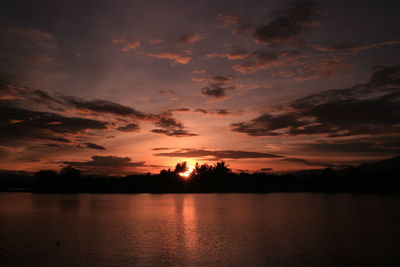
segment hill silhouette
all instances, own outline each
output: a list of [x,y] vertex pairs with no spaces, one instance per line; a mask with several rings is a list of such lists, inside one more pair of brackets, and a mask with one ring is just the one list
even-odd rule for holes
[[281,174],[265,173],[234,173],[224,161],[211,165],[205,164],[201,165],[197,164],[192,172],[186,177],[180,175],[189,169],[186,162],[178,163],[174,170],[163,170],[158,174],[131,175],[122,177],[83,175],[79,170],[67,165],[58,172],[51,170],[44,170],[31,174],[24,172],[0,171],[0,191],[11,191],[20,190],[44,193],[79,193],[83,192],[92,193],[201,193],[218,192],[223,193],[228,192],[251,193],[286,192],[325,192],[333,193],[337,192],[370,193],[400,193],[400,156],[393,158],[377,162],[339,169],[328,168],[320,170],[312,170]]

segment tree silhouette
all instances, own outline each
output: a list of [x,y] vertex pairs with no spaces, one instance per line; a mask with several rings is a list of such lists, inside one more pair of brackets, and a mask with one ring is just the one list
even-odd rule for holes
[[214,168],[214,169],[217,174],[223,175],[231,173],[231,169],[227,167],[229,166],[223,161],[219,162],[217,162]]
[[196,163],[194,170],[194,175],[200,175],[200,176],[208,173],[212,170],[212,166],[209,165],[205,163],[206,164],[199,165],[199,163]]
[[59,173],[49,170],[43,170],[36,173],[33,178],[31,187],[33,192],[42,192],[47,193],[51,192],[72,193],[84,192],[105,193],[183,193],[187,192],[194,193],[221,192],[255,192],[259,193],[274,192],[357,192],[361,193],[376,192],[389,193],[400,192],[400,167],[400,157],[344,169],[335,169],[331,168],[315,170],[302,171],[294,173],[277,174],[260,172],[250,173],[242,172],[238,174],[234,173],[224,161],[217,162],[213,165],[196,163],[195,167],[188,179],[182,179],[181,174],[189,169],[186,162],[177,163],[174,170],[168,169],[154,175],[149,174],[131,175],[124,177],[80,175],[80,171],[70,166],[63,167]]
[[188,169],[187,162],[183,162],[181,163],[177,163],[175,167],[174,173],[177,174],[186,172]]
[[72,167],[73,166],[66,166],[60,170],[60,175],[65,177],[74,178],[79,178],[81,173],[81,171],[77,169]]

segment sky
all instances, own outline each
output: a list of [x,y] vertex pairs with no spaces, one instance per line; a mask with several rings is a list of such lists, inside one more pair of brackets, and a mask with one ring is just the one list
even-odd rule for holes
[[30,1],[2,1],[0,16],[0,169],[32,171],[43,169],[58,169],[70,165],[86,172],[119,175],[150,172],[157,173],[162,169],[173,168],[177,162],[186,161],[192,166],[195,162],[212,164],[223,159],[235,171],[282,171],[349,166],[400,155],[400,20],[400,3],[396,1],[233,0],[225,1],[138,0],[126,1]]

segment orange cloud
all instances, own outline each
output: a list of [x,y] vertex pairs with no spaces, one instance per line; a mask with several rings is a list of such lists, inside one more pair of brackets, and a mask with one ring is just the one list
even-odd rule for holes
[[137,49],[139,46],[140,48],[141,42],[138,40],[131,40],[127,38],[122,38],[120,39],[113,39],[112,42],[114,44],[121,44],[124,46],[119,50],[122,52],[129,52],[129,51]]
[[190,62],[191,58],[192,57],[184,56],[174,53],[159,53],[157,54],[147,54],[147,56],[148,56],[159,59],[166,59],[170,60],[174,63],[181,64],[187,64]]

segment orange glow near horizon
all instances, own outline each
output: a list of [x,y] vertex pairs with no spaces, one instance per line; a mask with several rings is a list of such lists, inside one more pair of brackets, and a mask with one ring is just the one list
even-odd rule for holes
[[193,170],[194,170],[194,166],[193,165],[189,165],[186,167],[188,167],[186,171],[178,174],[183,178],[186,179],[190,178],[190,176]]

